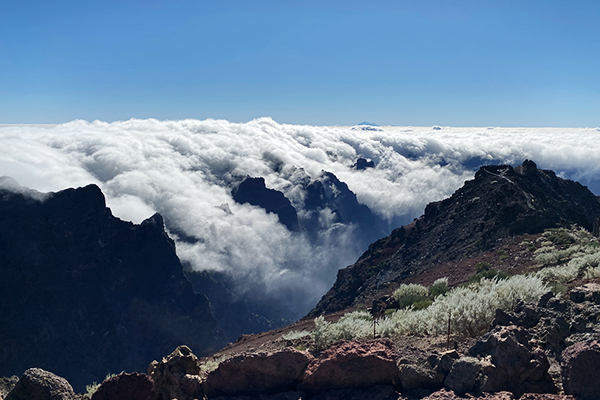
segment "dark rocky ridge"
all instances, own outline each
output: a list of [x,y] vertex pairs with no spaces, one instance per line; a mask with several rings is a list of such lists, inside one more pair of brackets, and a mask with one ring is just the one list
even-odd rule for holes
[[366,303],[380,293],[398,285],[403,280],[416,275],[438,264],[460,258],[472,257],[497,246],[510,236],[531,233],[538,233],[548,228],[577,224],[591,231],[596,217],[600,215],[600,198],[579,183],[557,177],[552,171],[538,169],[534,162],[527,160],[516,168],[505,165],[481,167],[473,180],[467,182],[448,199],[427,205],[423,216],[406,226],[394,230],[391,235],[373,243],[355,264],[339,271],[337,279],[333,286],[310,313],[310,317],[342,310],[350,306]]
[[[320,245],[330,231],[345,233],[352,236],[352,248],[348,250],[358,255],[375,240],[389,233],[389,224],[373,213],[366,205],[359,203],[356,194],[351,191],[346,183],[339,180],[333,173],[322,171],[317,178],[313,179],[301,169],[294,169],[294,177],[288,177],[294,186],[291,192],[295,192],[296,197],[290,196],[294,201],[287,198],[284,192],[266,187],[264,177],[246,177],[232,189],[232,196],[236,202],[250,204],[262,208],[268,213],[274,213],[282,224],[297,235],[305,235],[313,244]],[[242,297],[237,293],[236,286],[237,282],[224,272],[206,271],[198,272],[187,269],[185,273],[196,291],[204,294],[208,297],[214,314],[228,341],[234,342],[241,334],[258,333],[286,325],[301,317],[304,312],[291,311],[282,304],[264,297],[262,292],[246,292]],[[174,229],[180,240],[194,242],[196,239]]]
[[161,216],[156,214],[139,225],[122,221],[112,215],[99,188],[94,185],[44,195],[18,187],[13,182],[9,191],[4,184],[0,187],[0,291],[2,298],[0,305],[0,376],[18,374],[31,367],[44,368],[66,377],[78,391],[93,381],[101,381],[108,372],[144,371],[150,361],[170,352],[179,344],[186,343],[199,354],[206,354],[219,348],[224,342],[205,296],[194,292],[190,283],[185,277],[172,240],[165,233]]
[[233,199],[238,203],[243,204],[247,203],[253,205],[261,207],[268,213],[275,213],[278,217],[281,223],[287,227],[290,231],[299,231],[298,216],[296,210],[282,192],[272,189],[266,188],[264,178],[260,177],[256,178],[250,177],[246,177],[232,192]]

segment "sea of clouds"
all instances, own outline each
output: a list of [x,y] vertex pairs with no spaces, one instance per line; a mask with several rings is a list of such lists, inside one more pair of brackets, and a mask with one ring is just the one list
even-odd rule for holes
[[[10,176],[23,185],[43,192],[94,184],[100,185],[115,216],[138,223],[157,212],[162,214],[170,231],[176,240],[179,258],[194,269],[222,271],[233,278],[238,294],[259,294],[267,299],[275,299],[290,310],[290,318],[296,318],[307,312],[332,285],[338,269],[354,262],[364,249],[356,249],[352,228],[333,224],[323,231],[319,241],[309,241],[304,234],[289,232],[274,215],[252,206],[236,204],[231,195],[231,187],[245,176],[264,177],[267,187],[283,191],[296,205],[303,200],[296,181],[299,173],[316,179],[323,170],[334,173],[375,213],[389,222],[390,229],[403,225],[422,214],[427,203],[448,197],[476,172],[481,164],[519,164],[525,159],[534,160],[540,168],[555,170],[560,176],[578,181],[600,194],[600,129],[402,127],[322,127],[279,124],[268,117],[244,123],[233,123],[223,120],[184,120],[180,121],[132,120],[114,123],[77,121],[53,126],[0,126],[0,175]],[[376,167],[360,171],[351,167],[359,157],[373,160]]]

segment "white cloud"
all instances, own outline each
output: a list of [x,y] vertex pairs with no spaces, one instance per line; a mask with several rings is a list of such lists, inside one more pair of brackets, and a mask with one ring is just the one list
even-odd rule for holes
[[[293,202],[302,203],[302,193],[297,184],[304,173],[315,179],[323,170],[332,172],[375,212],[393,222],[394,226],[407,223],[421,214],[427,203],[447,197],[471,177],[481,163],[520,163],[526,158],[534,160],[541,168],[554,169],[563,176],[580,181],[600,193],[600,133],[597,129],[457,128],[380,127],[376,130],[354,130],[350,127],[322,127],[281,125],[268,118],[261,118],[244,124],[231,123],[224,120],[184,121],[132,120],[115,123],[75,121],[53,127],[17,126],[0,128],[0,175],[12,176],[21,184],[40,191],[53,191],[95,183],[101,187],[114,214],[124,219],[139,222],[157,210],[163,215],[171,230],[197,239],[196,244],[177,242],[178,255],[196,268],[225,271],[239,280],[241,291],[259,287],[267,295],[286,296],[298,313],[306,312],[332,284],[337,269],[353,262],[359,254],[353,243],[352,229],[327,222],[327,213],[320,217],[331,226],[317,246],[301,235],[289,233],[276,218],[255,207],[236,204],[230,195],[231,183],[247,175],[264,177],[268,187],[284,191]],[[377,168],[358,171],[350,168],[359,157],[373,159]],[[224,211],[223,204],[228,204],[231,214]]]

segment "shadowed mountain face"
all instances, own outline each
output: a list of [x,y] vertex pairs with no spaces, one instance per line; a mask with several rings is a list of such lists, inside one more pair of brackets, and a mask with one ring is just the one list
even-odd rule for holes
[[138,225],[119,220],[112,215],[99,188],[94,185],[44,195],[22,188],[6,190],[7,178],[2,178],[0,186],[0,313],[0,376],[19,375],[27,368],[40,367],[66,377],[78,391],[93,381],[101,381],[108,372],[145,371],[151,361],[171,352],[176,346],[185,343],[201,355],[218,349],[224,342],[205,296],[195,293],[185,277],[173,243],[165,233],[161,216],[157,214]]
[[261,207],[268,213],[275,213],[278,217],[281,223],[287,227],[291,231],[299,231],[298,218],[295,208],[282,192],[275,190],[266,188],[264,178],[255,178],[247,177],[231,192],[234,200],[241,204],[247,203],[253,205]]
[[545,229],[576,224],[591,231],[596,217],[600,215],[600,198],[579,183],[557,177],[553,171],[539,170],[534,162],[526,160],[523,164],[515,168],[506,165],[481,167],[474,180],[468,181],[448,199],[427,205],[423,216],[406,226],[394,230],[390,236],[374,242],[355,264],[339,271],[335,284],[308,315],[313,316],[342,310],[350,306],[362,303],[405,279],[418,274],[437,264],[480,254],[499,245],[504,238],[527,233],[539,233]]

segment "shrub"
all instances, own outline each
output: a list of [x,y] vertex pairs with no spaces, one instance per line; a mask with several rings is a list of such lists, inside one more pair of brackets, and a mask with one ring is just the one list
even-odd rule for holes
[[379,322],[381,334],[387,336],[396,333],[405,333],[409,332],[434,335],[446,333],[448,325],[448,321],[450,317],[452,333],[467,334],[471,336],[476,336],[488,329],[495,315],[495,309],[511,310],[520,301],[530,302],[538,300],[548,289],[539,277],[517,275],[504,280],[495,279],[491,280],[483,279],[478,283],[467,286],[454,288],[446,294],[437,298],[430,307],[417,311],[411,309],[399,310],[387,319]]
[[398,307],[402,309],[410,306],[419,301],[426,300],[428,297],[429,293],[428,289],[421,285],[415,284],[402,284],[393,294],[394,299],[398,302]]
[[486,262],[480,262],[475,265],[475,269],[476,273],[487,271],[491,270],[492,268],[491,264],[490,264]]
[[534,275],[546,282],[552,282],[554,281],[562,283],[568,283],[576,279],[579,273],[579,268],[574,265],[562,265],[564,266],[551,267],[547,267],[540,270]]
[[322,315],[314,319],[315,327],[311,333],[311,337],[317,350],[322,350],[328,347],[332,341],[331,337],[330,328],[331,323],[326,321]]
[[469,280],[469,284],[477,283],[481,281],[482,279],[486,279],[490,280],[495,278],[503,280],[508,278],[510,276],[504,271],[498,271],[494,269],[490,269],[488,270],[483,270],[473,275]]
[[283,339],[289,340],[293,340],[302,338],[310,335],[310,333],[311,332],[303,330],[305,331],[291,331],[286,334],[282,335]]
[[497,255],[498,255],[500,259],[505,259],[509,257],[509,254],[504,250],[501,249],[497,251]]
[[428,292],[429,298],[433,300],[434,299],[438,296],[447,293],[450,289],[448,286],[448,278],[443,278],[438,279],[429,287]]
[[575,242],[575,238],[564,229],[558,230],[551,230],[549,234],[546,236],[548,240],[556,245],[564,247],[568,247],[570,245]]

